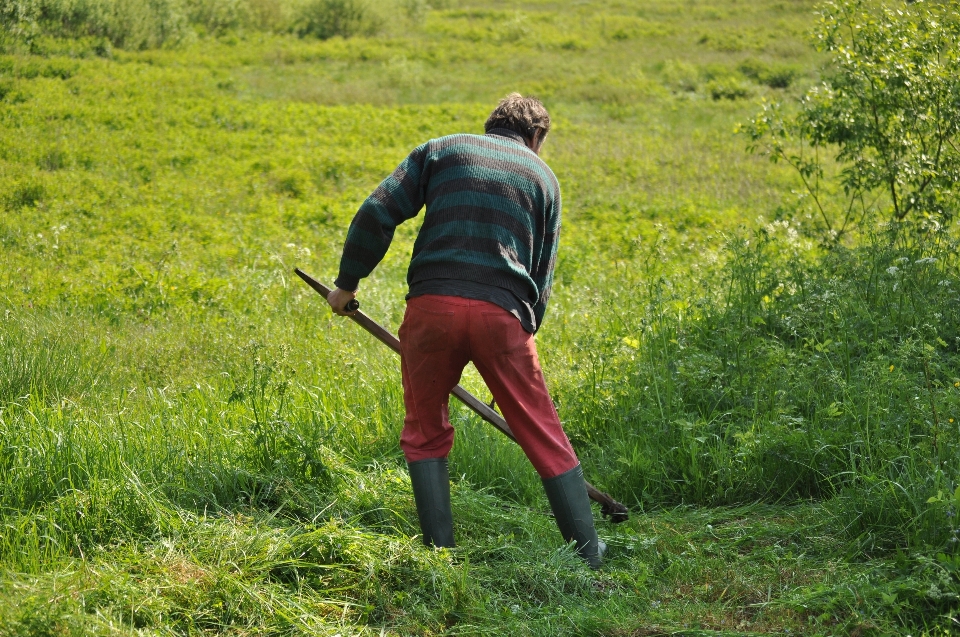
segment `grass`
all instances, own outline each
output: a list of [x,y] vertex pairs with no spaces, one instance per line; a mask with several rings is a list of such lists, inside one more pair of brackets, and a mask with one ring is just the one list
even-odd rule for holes
[[[924,243],[894,242],[872,229],[844,248],[826,253],[815,243],[797,181],[783,168],[747,154],[734,126],[757,112],[759,99],[791,99],[816,81],[820,59],[803,37],[814,20],[812,2],[511,3],[489,1],[440,6],[418,21],[401,11],[374,36],[320,40],[250,28],[203,29],[176,45],[138,51],[94,38],[5,40],[0,75],[0,635],[183,634],[557,635],[946,633],[957,615],[956,513],[958,404],[956,244],[950,232]],[[632,507],[630,523],[599,525],[610,551],[604,571],[592,574],[561,544],[536,475],[518,450],[458,405],[451,408],[458,439],[450,458],[458,549],[434,553],[420,545],[415,510],[397,442],[403,414],[397,358],[358,329],[324,312],[319,298],[290,275],[294,266],[332,281],[347,223],[363,197],[416,145],[431,136],[479,130],[494,100],[512,89],[541,94],[557,122],[543,153],[564,189],[564,225],[555,292],[538,345],[561,416],[592,482]],[[389,255],[361,290],[364,308],[394,331],[402,315],[406,261],[417,228],[401,227]],[[488,393],[470,369],[463,382],[482,398]]]

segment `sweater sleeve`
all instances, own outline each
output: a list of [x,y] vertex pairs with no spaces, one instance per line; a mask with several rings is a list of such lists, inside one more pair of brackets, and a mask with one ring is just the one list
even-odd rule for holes
[[547,304],[551,295],[560,234],[562,205],[559,190],[557,190],[545,220],[542,242],[538,260],[531,274],[540,294],[537,302],[533,307],[537,331],[541,327]]
[[424,205],[426,180],[423,178],[427,144],[415,148],[410,154],[373,192],[360,206],[349,227],[346,238],[335,285],[342,289],[352,291],[357,289],[360,279],[367,277],[383,258],[393,238],[395,229],[402,222],[416,216]]

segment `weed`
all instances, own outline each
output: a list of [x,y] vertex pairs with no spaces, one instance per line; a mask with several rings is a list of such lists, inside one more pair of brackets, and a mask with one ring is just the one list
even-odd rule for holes
[[312,0],[303,7],[296,31],[301,37],[310,35],[321,39],[326,39],[336,36],[347,38],[362,33],[369,34],[375,32],[380,28],[378,23],[371,18],[369,10],[361,0]]
[[758,83],[766,85],[772,88],[781,89],[789,88],[801,72],[796,67],[785,65],[769,64],[754,58],[749,58],[738,65],[738,70],[744,75]]
[[715,79],[708,82],[705,86],[705,91],[709,94],[712,99],[717,100],[725,99],[732,100],[747,98],[750,94],[750,90],[738,80],[731,78]]
[[7,207],[15,211],[28,207],[33,207],[38,205],[42,200],[45,194],[45,189],[42,183],[36,182],[24,182],[15,184],[11,192],[7,195],[5,203]]

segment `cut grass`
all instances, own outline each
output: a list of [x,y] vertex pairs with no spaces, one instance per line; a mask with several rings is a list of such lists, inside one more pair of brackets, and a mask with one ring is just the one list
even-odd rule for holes
[[[354,475],[339,493],[354,502],[335,501],[324,510],[324,522],[312,522],[244,506],[214,515],[191,513],[157,503],[167,529],[158,536],[128,541],[119,546],[92,548],[81,556],[47,561],[40,576],[7,574],[2,618],[10,632],[35,624],[84,631],[117,627],[190,633],[204,630],[289,634],[363,633],[366,625],[384,626],[386,634],[496,633],[507,630],[532,635],[552,630],[609,634],[658,634],[689,630],[751,633],[845,631],[869,624],[855,606],[834,608],[833,591],[880,576],[884,566],[847,564],[838,541],[825,538],[819,506],[779,507],[759,506],[703,511],[682,509],[635,516],[630,523],[600,531],[611,547],[603,573],[588,572],[569,548],[556,548],[555,530],[542,502],[538,508],[502,507],[502,501],[461,484],[453,491],[460,548],[440,552],[424,548],[414,535],[415,513],[404,478],[396,468],[381,468]],[[375,494],[376,502],[364,502],[363,492]]]

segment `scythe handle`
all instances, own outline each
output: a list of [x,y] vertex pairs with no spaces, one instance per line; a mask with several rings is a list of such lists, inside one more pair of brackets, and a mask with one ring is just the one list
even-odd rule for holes
[[[516,438],[507,423],[500,414],[458,384],[454,388],[451,393],[479,416],[516,443]],[[589,497],[601,505],[601,513],[615,524],[628,520],[628,510],[626,506],[616,501],[609,495],[597,489],[587,481],[586,486]],[[372,335],[397,353],[401,353],[399,339],[360,310],[348,317]],[[327,297],[331,290],[298,268],[293,271],[308,285],[323,297]]]

